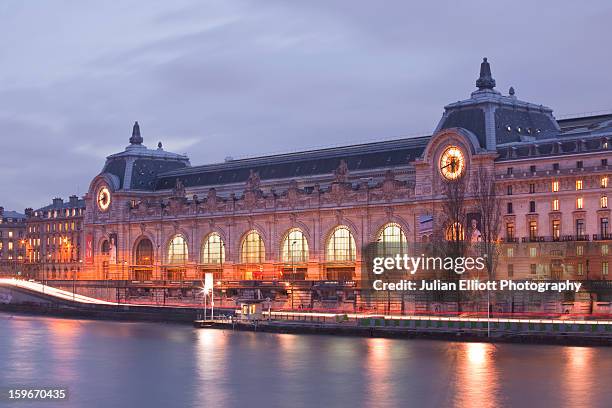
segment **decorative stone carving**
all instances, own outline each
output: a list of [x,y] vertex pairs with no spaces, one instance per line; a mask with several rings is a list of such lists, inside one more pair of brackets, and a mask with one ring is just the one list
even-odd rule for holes
[[382,186],[382,190],[384,198],[388,200],[392,199],[396,192],[397,187],[397,183],[395,178],[395,174],[392,170],[388,170],[385,174],[384,180]]
[[331,186],[331,190],[328,194],[329,196],[326,201],[335,203],[339,206],[345,199],[349,198],[347,196],[350,189],[346,184],[334,183]]
[[176,180],[175,186],[173,190],[173,196],[179,198],[184,198],[186,194],[185,189],[185,188],[182,181],[178,178]]
[[346,183],[348,180],[349,171],[348,166],[345,160],[341,160],[339,165],[338,167],[334,172],[335,177],[335,181],[338,183]]
[[335,213],[336,222],[338,225],[343,224],[343,214],[342,210],[336,210]]
[[217,198],[216,189],[211,187],[208,191],[206,198],[205,207],[207,211],[212,212],[216,211],[217,209]]
[[253,170],[250,170],[250,174],[248,180],[247,178],[246,189],[248,191],[256,191],[260,189],[261,181],[258,172],[254,172]]
[[299,197],[299,192],[297,183],[295,180],[291,180],[289,188],[287,194],[289,207],[293,208],[297,205]]

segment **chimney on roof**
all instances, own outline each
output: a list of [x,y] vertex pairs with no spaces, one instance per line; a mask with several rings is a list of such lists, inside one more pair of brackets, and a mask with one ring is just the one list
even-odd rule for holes
[[33,209],[31,208],[26,208],[24,212],[27,217],[31,217],[33,214]]
[[56,207],[63,205],[63,199],[61,198],[53,198],[52,203],[53,206]]
[[71,206],[76,206],[78,203],[78,196],[76,195],[71,195],[69,198],[69,202]]
[[141,145],[143,141],[143,139],[141,136],[138,121],[136,121],[133,126],[132,136],[129,140],[130,144],[133,145]]
[[4,207],[2,206],[0,206],[0,217],[2,217],[4,212]]
[[488,62],[486,57],[484,57],[480,67],[480,75],[476,82],[476,86],[481,90],[487,89],[491,89],[491,90],[495,87],[496,83],[492,76],[491,71],[490,65]]

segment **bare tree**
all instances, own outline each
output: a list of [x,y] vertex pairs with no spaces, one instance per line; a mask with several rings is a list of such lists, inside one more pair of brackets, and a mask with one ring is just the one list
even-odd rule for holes
[[482,240],[478,243],[480,252],[485,259],[485,264],[489,280],[495,279],[495,273],[500,253],[499,236],[501,224],[501,203],[495,187],[494,176],[489,170],[481,166],[475,175],[472,185],[472,190],[475,202],[474,204],[481,217],[481,224],[480,231]]
[[[438,243],[435,247],[435,251],[440,253],[444,258],[449,257],[456,260],[457,258],[464,257],[467,248],[465,237],[466,205],[465,199],[466,191],[466,182],[465,175],[459,178],[452,180],[444,180],[442,186],[443,203],[442,204],[442,229],[436,232]],[[450,281],[454,281],[459,280],[460,276],[453,270],[446,270],[446,278]],[[457,307],[457,312],[461,312],[461,292],[457,289],[455,292],[455,299]]]
[[[466,193],[466,182],[464,176],[454,180],[445,180],[442,185],[442,190],[444,197],[443,206],[443,237],[445,241],[446,256],[455,258],[464,256],[467,248],[467,242],[465,239],[466,203],[465,197]],[[458,274],[454,273],[450,276],[457,278]]]

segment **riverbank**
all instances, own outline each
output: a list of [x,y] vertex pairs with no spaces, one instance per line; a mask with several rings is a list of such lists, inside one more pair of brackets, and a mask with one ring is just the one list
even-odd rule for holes
[[[243,321],[229,318],[223,321],[216,321],[214,325],[204,329],[215,329],[260,332],[369,337],[479,342],[542,344],[585,346],[612,346],[612,328],[594,326],[591,322],[580,327],[572,327],[573,333],[561,327],[550,326],[546,323],[523,323],[518,321],[508,325],[500,325],[495,322],[475,322],[467,319],[429,320],[424,317],[410,319],[374,318],[366,317],[353,320],[334,322],[284,320],[280,319],[273,320]],[[135,308],[127,305],[90,309],[69,308],[30,304],[1,304],[0,312],[80,319],[123,321],[139,321],[184,324],[193,324],[201,315],[202,309],[165,308],[144,306]],[[234,314],[232,310],[219,310],[219,314],[230,317]]]

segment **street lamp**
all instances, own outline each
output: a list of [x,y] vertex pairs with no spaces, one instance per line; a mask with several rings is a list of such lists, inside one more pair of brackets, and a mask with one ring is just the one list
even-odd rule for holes
[[297,241],[295,239],[291,244],[291,251],[292,271],[292,280],[295,280],[296,269],[295,258],[295,252],[294,247],[297,243]]

